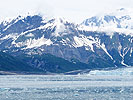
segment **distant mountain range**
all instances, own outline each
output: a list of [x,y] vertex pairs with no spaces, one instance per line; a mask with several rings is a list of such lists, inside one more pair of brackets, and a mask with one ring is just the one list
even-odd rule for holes
[[88,26],[86,27],[90,27],[90,29],[99,31],[110,32],[120,32],[124,33],[123,32],[128,34],[131,33],[132,33],[133,27],[133,11],[128,9],[129,10],[122,8],[115,11],[115,12],[103,14],[103,15],[94,16],[90,18],[85,20],[82,24],[83,25]]
[[[0,70],[8,70],[17,71],[18,68],[21,71],[25,71],[32,68],[41,70],[45,73],[63,73],[76,70],[83,70],[87,69],[91,70],[94,69],[113,68],[117,68],[133,66],[133,17],[131,11],[121,8],[115,12],[98,16],[90,17],[92,18],[87,19],[80,24],[75,24],[61,18],[55,18],[48,20],[43,16],[39,15],[28,15],[24,17],[20,16],[9,21],[5,21],[1,22],[0,27],[0,45],[1,55],[9,55],[15,58],[15,62],[10,59],[3,59],[4,61],[0,62]],[[8,64],[6,68],[5,64],[2,64],[5,60]],[[20,69],[19,64],[22,66]],[[8,66],[13,65],[13,67]],[[14,64],[18,64],[19,65],[14,65]],[[20,61],[23,63],[18,62]]]

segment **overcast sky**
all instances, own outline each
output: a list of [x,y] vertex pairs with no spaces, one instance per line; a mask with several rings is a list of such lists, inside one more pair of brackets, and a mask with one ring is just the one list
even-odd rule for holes
[[3,19],[7,17],[12,17],[27,13],[28,12],[36,12],[40,13],[44,15],[51,16],[56,16],[63,17],[72,21],[77,22],[81,22],[85,19],[91,17],[89,16],[95,15],[99,13],[111,11],[115,9],[124,8],[133,8],[133,0],[0,0],[0,19]]

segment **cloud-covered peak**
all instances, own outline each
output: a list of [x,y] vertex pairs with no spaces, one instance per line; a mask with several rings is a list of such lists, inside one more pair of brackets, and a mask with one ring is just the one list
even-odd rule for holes
[[132,12],[133,14],[132,10],[128,9],[130,10],[124,8],[120,8],[120,9],[113,12],[109,12],[105,14],[99,16],[95,16],[87,19],[84,21],[82,21],[84,22],[80,25],[84,28],[90,31],[100,31],[113,32],[128,33],[128,34],[132,33],[133,27],[133,19]]

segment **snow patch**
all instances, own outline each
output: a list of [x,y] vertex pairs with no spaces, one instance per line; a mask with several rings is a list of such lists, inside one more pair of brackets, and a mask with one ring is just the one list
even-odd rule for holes
[[7,35],[1,38],[0,39],[1,40],[6,40],[11,38],[14,39],[19,35],[17,33],[13,33],[8,35]]
[[56,18],[54,22],[53,27],[56,27],[56,29],[54,33],[52,33],[53,36],[58,37],[59,36],[60,38],[60,34],[58,33],[66,31],[65,30],[65,26],[61,19],[62,18]]
[[74,44],[73,42],[74,47],[78,48],[77,47],[88,46],[92,49],[90,50],[94,52],[93,45],[95,42],[96,41],[90,40],[86,37],[82,35],[80,37],[74,36]]
[[130,57],[131,57],[133,52],[133,48],[131,48],[130,53]]
[[102,43],[101,47],[109,57],[113,60],[113,58],[108,52],[106,48],[104,43]]
[[124,58],[126,54],[127,54],[130,49],[131,48],[127,48],[127,47],[122,50],[122,47],[120,43],[119,44],[118,51],[120,55],[122,58],[121,64],[128,67],[128,65],[124,63]]
[[24,36],[28,37],[34,37],[34,34],[30,33]]
[[54,43],[49,39],[44,38],[44,36],[40,37],[42,38],[36,39],[34,38],[33,40],[32,38],[25,40],[27,41],[15,43],[16,47],[21,47],[26,46],[25,50],[26,49],[31,48],[39,47],[43,45],[50,45]]

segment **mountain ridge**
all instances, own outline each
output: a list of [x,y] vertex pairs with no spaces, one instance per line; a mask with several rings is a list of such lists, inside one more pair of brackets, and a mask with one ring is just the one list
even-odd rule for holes
[[[74,59],[82,63],[87,64],[87,65],[86,69],[101,68],[113,68],[111,67],[118,68],[130,66],[133,66],[133,35],[132,28],[130,33],[128,30],[128,33],[122,30],[120,30],[124,32],[117,31],[112,29],[113,30],[108,32],[104,30],[105,27],[110,25],[104,24],[106,25],[101,27],[100,21],[98,28],[96,25],[97,29],[95,27],[96,24],[90,28],[89,28],[91,24],[91,22],[97,23],[97,19],[94,21],[93,17],[88,20],[92,21],[87,25],[82,25],[85,23],[80,24],[80,25],[72,23],[66,20],[60,18],[56,19],[45,20],[45,17],[38,15],[31,15],[33,16],[20,17],[20,16],[16,19],[15,19],[4,25],[2,22],[0,25],[0,50],[1,50],[10,54],[15,57],[20,56],[24,54],[34,57],[35,55],[39,55],[50,54],[56,57],[59,57],[68,61],[70,62],[74,61],[71,59]],[[38,60],[37,59],[38,63],[34,66],[33,64],[36,60],[33,61],[29,61],[24,62],[27,63],[32,67],[37,67],[40,63],[41,64],[43,65],[39,68],[45,68],[46,65],[44,64],[45,60]],[[109,22],[113,20],[119,20],[119,19],[115,17],[105,16],[107,17],[106,22],[108,21]],[[116,27],[118,23],[113,23],[117,29],[121,29],[122,27],[120,28]],[[99,31],[99,29],[103,29],[102,31]],[[127,20],[127,17],[125,17],[125,20]],[[29,62],[32,62],[32,63],[29,64]],[[126,28],[130,28],[132,27],[128,27]],[[104,20],[103,18],[102,21]]]
[[133,18],[132,11],[133,13],[132,9],[131,11],[126,10],[128,9],[120,8],[122,9],[119,9],[115,12],[103,14],[104,15],[94,16],[85,20],[81,23],[81,28],[85,29],[83,30],[94,31],[108,32],[112,33],[110,32],[117,32],[129,35],[132,35],[133,36],[132,32],[133,30]]

